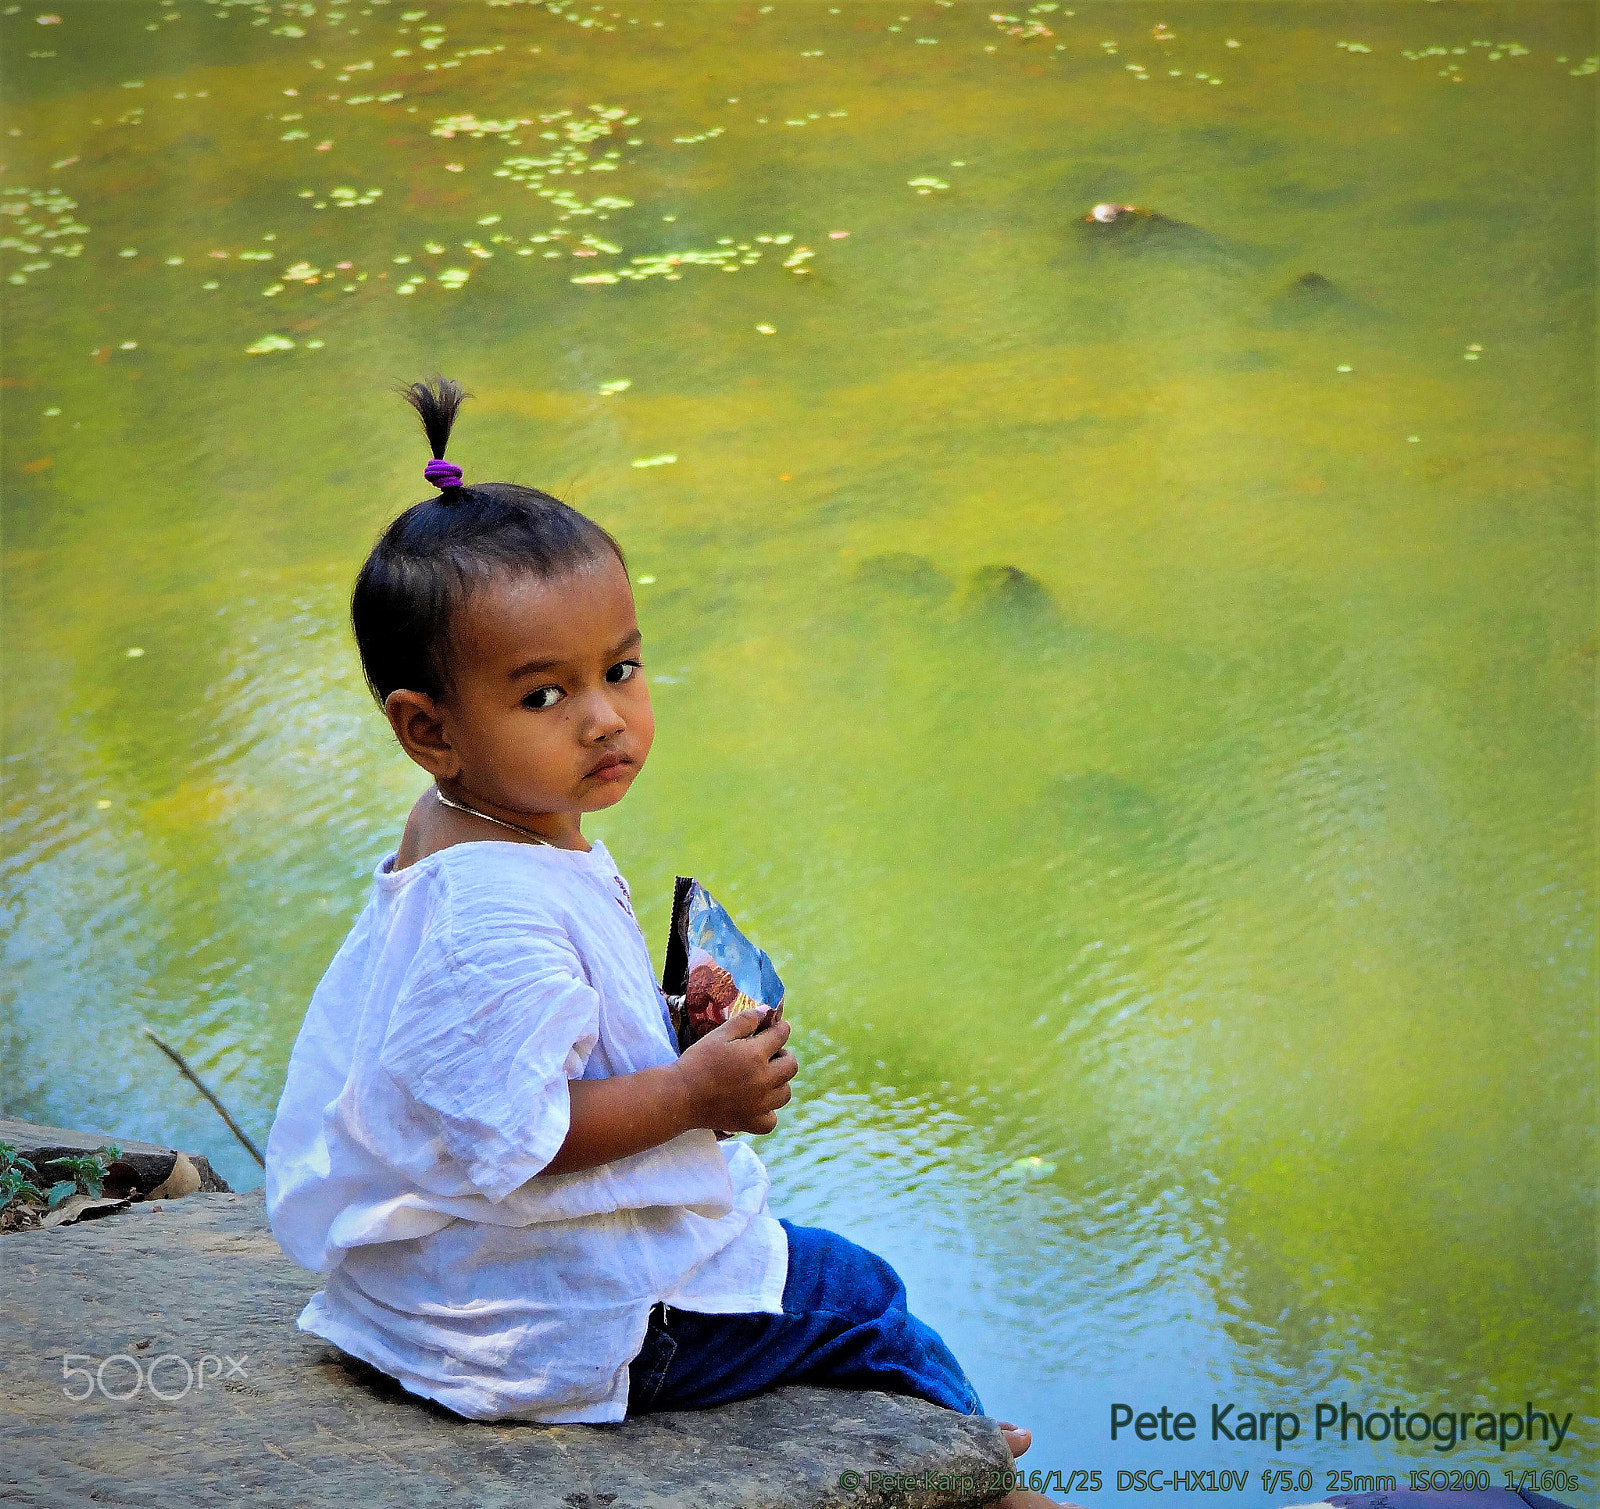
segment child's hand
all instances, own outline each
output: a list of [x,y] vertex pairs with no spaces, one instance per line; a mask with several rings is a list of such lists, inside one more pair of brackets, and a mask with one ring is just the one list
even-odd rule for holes
[[686,1049],[677,1063],[688,1093],[694,1125],[715,1130],[769,1133],[778,1125],[776,1111],[790,1101],[789,1082],[798,1071],[797,1058],[785,1048],[791,1024],[781,1019],[758,1033],[766,1013],[751,1010],[738,1013]]
[[781,1020],[758,1032],[767,1013],[742,1011],[698,1041],[673,1062],[609,1078],[569,1080],[569,1130],[563,1144],[539,1174],[553,1176],[577,1172],[657,1147],[692,1129],[769,1133],[777,1126],[776,1111],[791,1099],[789,1083],[799,1068],[795,1056],[785,1048],[790,1024]]

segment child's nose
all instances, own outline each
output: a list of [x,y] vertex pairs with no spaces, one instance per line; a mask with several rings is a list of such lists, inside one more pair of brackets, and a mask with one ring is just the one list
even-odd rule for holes
[[589,737],[596,739],[603,738],[620,731],[626,727],[626,722],[605,691],[596,691],[589,697],[585,712],[585,730]]

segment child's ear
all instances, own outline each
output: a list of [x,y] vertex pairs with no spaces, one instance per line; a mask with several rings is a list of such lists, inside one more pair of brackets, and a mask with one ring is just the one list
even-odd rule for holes
[[384,704],[384,710],[397,740],[408,756],[418,765],[436,778],[452,779],[460,772],[461,762],[451,745],[436,703],[425,693],[398,688],[389,694]]

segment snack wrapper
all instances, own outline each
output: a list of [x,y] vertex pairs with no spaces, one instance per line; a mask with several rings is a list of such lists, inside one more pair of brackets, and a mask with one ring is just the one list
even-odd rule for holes
[[767,953],[748,941],[725,910],[695,879],[677,876],[662,985],[676,1028],[680,1052],[739,1012],[758,1009],[767,1013],[758,1031],[781,1018],[785,989]]

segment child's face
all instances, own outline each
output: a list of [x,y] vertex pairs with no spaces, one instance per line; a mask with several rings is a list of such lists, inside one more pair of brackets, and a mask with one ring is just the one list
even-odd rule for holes
[[[610,807],[624,796],[651,750],[655,724],[642,667],[642,647],[630,585],[620,561],[609,555],[550,580],[527,574],[499,576],[475,592],[456,616],[450,657],[454,688],[437,703],[417,693],[392,694],[427,706],[437,730],[430,735],[403,705],[389,713],[411,758],[470,797],[509,815],[570,817]],[[417,749],[408,734],[423,736]]]

